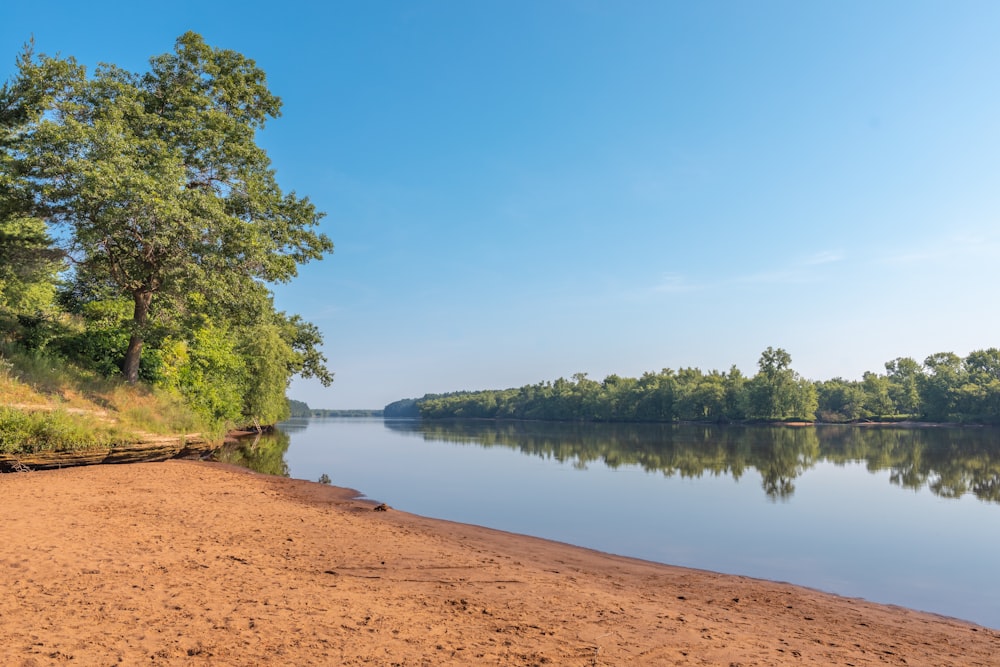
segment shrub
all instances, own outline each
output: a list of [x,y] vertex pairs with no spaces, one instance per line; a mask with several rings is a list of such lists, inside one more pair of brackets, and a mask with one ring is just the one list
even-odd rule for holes
[[39,412],[28,412],[3,406],[0,410],[0,452],[9,453],[32,453],[42,451],[57,451],[105,446],[127,442],[129,438],[112,428],[98,424],[94,420],[62,410]]

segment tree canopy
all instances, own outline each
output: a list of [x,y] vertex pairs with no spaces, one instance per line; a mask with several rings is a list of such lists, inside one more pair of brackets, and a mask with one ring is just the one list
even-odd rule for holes
[[269,91],[264,72],[240,53],[208,46],[199,35],[189,32],[178,38],[174,52],[152,57],[147,73],[133,73],[112,65],[99,65],[91,76],[73,60],[34,55],[29,47],[18,60],[18,79],[9,88],[20,124],[17,141],[5,147],[20,179],[18,191],[35,213],[60,229],[79,279],[98,281],[132,302],[132,326],[121,369],[129,382],[137,381],[142,350],[152,320],[170,314],[176,323],[197,294],[199,311],[232,317],[241,312],[254,316],[267,309],[265,283],[287,281],[296,275],[297,266],[333,250],[331,241],[315,229],[322,215],[307,198],[281,191],[265,151],[256,144],[255,132],[280,113],[281,100]]
[[[301,264],[320,259],[334,249],[330,239],[317,228],[324,215],[307,198],[281,189],[267,153],[257,144],[257,132],[280,114],[281,100],[268,89],[265,72],[251,59],[234,51],[212,47],[192,31],[178,37],[173,51],[150,58],[147,72],[131,72],[109,63],[89,71],[73,59],[36,54],[29,43],[18,58],[16,74],[0,88],[0,309],[20,313],[44,302],[84,326],[83,332],[64,322],[51,337],[50,352],[86,361],[105,375],[119,373],[131,384],[143,380],[180,393],[213,419],[273,423],[289,413],[284,394],[292,374],[332,382],[315,325],[276,309],[269,285],[292,280]],[[24,288],[41,285],[47,292]]]

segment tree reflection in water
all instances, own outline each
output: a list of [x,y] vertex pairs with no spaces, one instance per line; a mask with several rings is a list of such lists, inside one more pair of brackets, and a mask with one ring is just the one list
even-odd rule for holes
[[974,428],[818,425],[814,426],[778,426],[574,423],[539,422],[386,420],[386,428],[431,440],[491,447],[504,447],[584,468],[597,461],[610,468],[637,466],[646,471],[691,478],[726,475],[739,479],[748,468],[760,473],[764,492],[773,499],[789,498],[795,491],[794,480],[823,460],[840,465],[863,461],[871,472],[889,470],[891,484],[914,490],[925,487],[938,496],[953,499],[969,493],[982,500],[1000,503],[1000,428]]
[[289,434],[280,430],[276,429],[271,432],[239,439],[236,443],[226,445],[214,455],[215,460],[244,467],[261,473],[286,477],[289,476],[289,468],[285,458],[291,439]]

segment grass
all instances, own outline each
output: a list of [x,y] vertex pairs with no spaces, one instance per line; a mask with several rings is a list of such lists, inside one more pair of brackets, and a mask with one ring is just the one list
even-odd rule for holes
[[26,351],[10,343],[0,342],[0,407],[0,443],[0,452],[15,453],[93,448],[139,441],[145,434],[198,434],[210,439],[217,439],[223,434],[224,426],[208,423],[185,405],[179,396],[144,386],[132,386],[120,379],[103,377],[52,355],[37,351]]
[[31,412],[14,408],[0,407],[0,453],[35,453],[43,451],[57,451],[103,447],[135,441],[135,436],[115,426],[99,422],[89,416],[72,413],[62,409]]

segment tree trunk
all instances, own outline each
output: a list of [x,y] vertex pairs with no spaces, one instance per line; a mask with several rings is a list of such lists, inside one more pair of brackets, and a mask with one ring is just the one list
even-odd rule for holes
[[137,291],[133,293],[134,301],[133,331],[122,365],[123,374],[127,382],[134,384],[138,382],[138,375],[142,349],[144,341],[143,331],[148,319],[148,314],[153,292],[143,291]]

